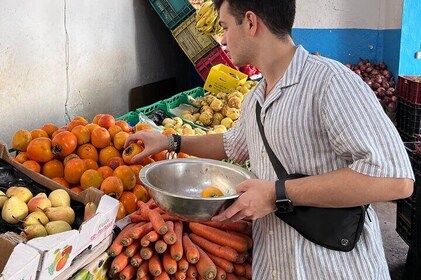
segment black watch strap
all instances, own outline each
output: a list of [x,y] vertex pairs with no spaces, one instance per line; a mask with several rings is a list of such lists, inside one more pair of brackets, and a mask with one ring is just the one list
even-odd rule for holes
[[275,183],[276,201],[281,200],[287,199],[285,188],[285,180],[283,179],[279,180],[278,179]]

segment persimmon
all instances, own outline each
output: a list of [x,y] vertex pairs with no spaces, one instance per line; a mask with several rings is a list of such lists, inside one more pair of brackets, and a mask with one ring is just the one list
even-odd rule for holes
[[83,191],[80,187],[76,186],[71,188],[70,189],[70,190],[78,194],[79,193]]
[[25,152],[29,143],[31,142],[32,138],[32,137],[31,133],[27,130],[22,129],[15,132],[12,138],[11,145],[12,143],[12,148],[18,151],[22,151]]
[[144,186],[140,184],[136,184],[134,188],[131,190],[136,196],[139,202],[140,201],[146,202],[150,199],[149,194],[147,190]]
[[56,159],[54,159],[47,162],[42,166],[41,173],[42,174],[47,177],[51,179],[57,177],[63,177],[64,175],[64,166],[62,162]]
[[143,167],[143,165],[137,164],[133,165],[129,165],[130,167],[133,171],[136,177],[136,184],[142,184],[142,182],[140,180],[140,171]]
[[58,134],[62,132],[67,131],[67,128],[60,128],[58,129],[52,133],[51,137],[50,138],[52,139]]
[[122,120],[117,120],[116,122],[115,120],[115,125],[117,125],[122,128],[123,131],[128,133],[133,132],[133,129],[126,121]]
[[56,178],[52,178],[52,180],[66,188],[70,188],[70,186],[69,182],[68,182],[62,177],[54,177]]
[[113,171],[114,171],[111,167],[107,166],[102,166],[98,168],[97,171],[101,173],[104,179],[113,175]]
[[143,151],[143,150],[142,146],[136,143],[132,143],[126,148],[125,148],[122,154],[123,159],[126,164],[130,164],[133,157]]
[[75,127],[80,125],[85,126],[84,122],[79,120],[72,120],[72,121],[68,123],[66,127],[67,127],[67,131],[71,132],[73,129]]
[[88,144],[84,144],[78,147],[77,151],[77,155],[82,159],[91,159],[95,161],[98,161],[99,155],[97,150],[92,144],[86,143]]
[[122,158],[118,156],[119,157],[114,157],[110,158],[107,162],[107,166],[111,167],[114,170],[118,167],[122,165],[126,165],[125,164]]
[[201,193],[201,197],[205,198],[220,197],[225,195],[223,193],[218,187],[214,186],[209,186],[204,188]]
[[51,123],[47,123],[43,125],[41,129],[45,131],[46,132],[47,132],[49,138],[51,138],[53,133],[57,130],[58,130],[58,128],[55,124]]
[[128,215],[136,211],[137,209],[137,196],[133,193],[129,191],[124,191],[120,197],[119,200],[124,206],[126,215]]
[[95,128],[99,128],[100,126],[96,124],[92,123],[90,123],[85,126],[90,132],[91,134],[92,132]]
[[41,129],[33,129],[31,132],[32,139],[38,138],[40,137],[44,137],[49,138],[49,136],[47,132]]
[[88,123],[88,121],[86,120],[87,119],[81,116],[77,116],[72,119],[75,120],[82,122],[80,123],[83,123],[83,125],[87,125]]
[[119,166],[114,170],[113,175],[114,176],[120,178],[123,184],[124,190],[129,190],[133,189],[136,183],[136,176],[133,171],[130,167],[126,165],[121,165],[123,166]]
[[110,176],[110,177],[105,178],[101,184],[100,189],[103,192],[117,199],[119,199],[122,194],[124,190],[123,185],[123,183],[120,178],[114,176]]
[[72,159],[79,159],[80,157],[76,154],[72,153],[74,154],[71,154],[67,156],[63,159],[63,163],[65,167],[67,163]]
[[33,160],[28,160],[21,164],[23,165],[27,168],[32,170],[33,171],[37,173],[40,173],[41,171],[41,166],[37,161]]
[[123,204],[123,202],[122,204],[120,201],[118,210],[117,214],[116,219],[119,220],[125,217],[126,215],[125,208]]
[[82,145],[90,142],[91,133],[88,128],[85,127],[87,126],[79,125],[75,127],[74,127],[71,132],[76,136],[78,145]]
[[87,169],[86,163],[81,159],[72,159],[66,163],[64,170],[64,177],[69,183],[74,184],[78,184],[82,175]]
[[111,146],[107,146],[99,151],[99,162],[100,166],[106,166],[110,158],[116,157],[120,157],[121,155],[120,153],[115,147]]
[[135,125],[134,130],[136,132],[143,130],[153,131],[153,128],[148,124],[141,122],[140,122]]
[[102,174],[96,170],[91,169],[87,169],[82,175],[80,179],[80,188],[83,190],[85,190],[90,187],[98,188],[100,187],[103,180]]
[[69,131],[65,131],[58,133],[52,140],[52,152],[56,155],[61,156],[59,157],[64,158],[75,151],[77,147],[77,143],[78,144],[76,135],[75,135]]
[[27,155],[30,160],[34,160],[40,163],[43,163],[49,161],[53,159],[54,155],[52,152],[51,144],[51,140],[48,138],[44,137],[40,137],[30,141],[26,149]]
[[15,158],[17,162],[22,163],[28,160],[29,160],[29,159],[26,152],[21,152],[17,154]]
[[151,163],[155,162],[155,160],[150,157],[146,157],[139,163],[144,166],[145,166]]
[[113,144],[116,149],[120,151],[122,151],[124,149],[124,145],[126,140],[129,136],[129,133],[123,131],[119,131],[114,137],[113,140]]
[[158,161],[165,160],[166,158],[167,150],[163,150],[165,151],[162,151],[156,154],[152,155],[153,160]]
[[107,129],[111,127],[111,126],[115,124],[115,119],[112,115],[108,114],[102,114],[102,115],[98,120],[98,125]]
[[95,115],[92,121],[93,124],[98,124],[98,122],[99,118],[104,114],[99,114]]
[[111,143],[111,138],[110,134],[107,129],[103,127],[99,127],[94,129],[91,134],[91,144],[97,148],[102,149],[100,148],[104,148],[110,145]]
[[115,125],[111,125],[108,129],[108,133],[109,132],[112,140],[112,142],[115,136],[118,132],[122,132],[122,129],[118,126],[114,124]]
[[87,158],[82,160],[85,162],[85,163],[88,169],[92,169],[97,170],[99,167],[97,162],[91,159]]

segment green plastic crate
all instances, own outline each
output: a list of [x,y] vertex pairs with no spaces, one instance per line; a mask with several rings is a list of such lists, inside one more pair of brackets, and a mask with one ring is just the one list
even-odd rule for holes
[[195,12],[195,9],[188,0],[149,0],[149,1],[164,23],[171,31],[176,27],[186,18]]
[[127,122],[130,126],[132,126],[136,125],[139,121],[139,117],[138,113],[131,111],[124,115],[117,118],[116,120],[123,120]]
[[155,110],[160,109],[164,111],[164,113],[166,109],[166,105],[164,101],[158,101],[148,106],[142,107],[135,110],[135,111],[137,114],[142,113],[147,116],[154,112]]
[[204,96],[204,89],[200,87],[199,87],[183,92],[177,94],[169,98],[164,100],[164,101],[171,109],[174,108],[183,103],[188,104],[195,106],[189,102],[189,97],[196,98],[202,96]]

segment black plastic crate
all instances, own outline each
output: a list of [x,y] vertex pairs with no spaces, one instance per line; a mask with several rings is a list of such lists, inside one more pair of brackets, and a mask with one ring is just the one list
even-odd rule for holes
[[396,119],[396,124],[398,129],[404,133],[411,136],[415,134],[419,134],[421,127],[421,105],[417,105],[409,102],[401,98],[398,103]]

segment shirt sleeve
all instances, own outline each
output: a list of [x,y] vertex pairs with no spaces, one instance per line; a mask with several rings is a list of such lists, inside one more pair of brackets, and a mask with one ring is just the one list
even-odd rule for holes
[[415,179],[412,168],[406,151],[398,132],[389,118],[385,113],[372,90],[361,79],[353,73],[341,73],[333,76],[329,82],[322,101],[322,115],[325,127],[328,133],[330,142],[333,148],[338,155],[349,161],[349,168],[355,171],[366,175],[378,177],[405,178]]

